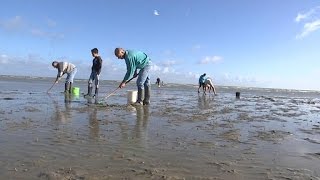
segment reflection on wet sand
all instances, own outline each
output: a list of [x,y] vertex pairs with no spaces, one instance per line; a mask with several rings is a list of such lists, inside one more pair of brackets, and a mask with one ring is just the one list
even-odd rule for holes
[[199,109],[208,109],[212,107],[210,106],[211,104],[214,100],[214,95],[208,94],[209,95],[201,94],[198,93],[198,105]]
[[[193,87],[161,87],[161,93],[155,92],[151,106],[134,107],[126,104],[126,93],[120,93],[107,101],[71,96],[67,94],[53,93],[49,96],[44,93],[47,89],[46,84],[37,83],[44,88],[40,92],[24,93],[36,83],[25,83],[23,87],[19,83],[14,86],[21,90],[0,90],[0,95],[4,96],[4,103],[0,103],[0,153],[0,173],[2,179],[188,179],[243,179],[247,180],[266,179],[320,179],[319,166],[320,161],[319,142],[320,127],[319,114],[319,102],[313,93],[308,97],[303,93],[297,98],[298,91],[290,94],[286,91],[278,91],[266,92],[262,90],[248,90],[241,93],[241,100],[235,100],[234,93],[232,89],[221,89],[219,96],[199,95],[195,92]],[[83,88],[87,85],[84,81]]]
[[97,117],[97,112],[98,112],[97,108],[91,108],[88,113],[89,113],[89,126],[90,138],[93,139],[98,139],[99,137],[99,121]]
[[135,106],[136,112],[136,121],[134,131],[136,139],[137,138],[142,138],[142,137],[146,138],[146,131],[149,118],[149,106],[137,106],[136,108]]
[[48,94],[49,99],[52,101],[54,109],[53,117],[51,118],[54,122],[58,122],[58,124],[64,124],[70,122],[71,116],[70,112],[71,100],[71,95],[67,94],[64,94],[64,110],[61,106],[58,102],[52,95]]

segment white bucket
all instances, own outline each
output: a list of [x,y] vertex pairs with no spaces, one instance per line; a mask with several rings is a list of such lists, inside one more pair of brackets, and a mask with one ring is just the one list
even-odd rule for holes
[[136,102],[137,100],[138,91],[132,90],[128,90],[127,93],[127,100],[128,104],[131,104]]

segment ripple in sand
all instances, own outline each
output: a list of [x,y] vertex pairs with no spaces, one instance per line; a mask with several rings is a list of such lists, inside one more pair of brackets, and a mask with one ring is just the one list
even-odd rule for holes
[[290,135],[293,135],[289,132],[288,132],[277,130],[273,130],[269,131],[257,131],[257,135],[255,137],[258,139],[265,141],[277,141],[284,140],[284,138]]
[[316,153],[307,153],[306,155],[320,159],[320,152]]
[[305,138],[304,140],[308,141],[308,142],[316,144],[320,144],[320,141],[315,139]]

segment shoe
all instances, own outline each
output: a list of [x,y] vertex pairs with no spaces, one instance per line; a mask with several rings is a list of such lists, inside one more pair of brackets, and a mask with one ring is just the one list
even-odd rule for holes
[[144,104],[142,102],[138,102],[138,101],[132,104],[134,106],[142,106]]
[[92,97],[92,87],[88,85],[88,92],[85,96],[84,94],[84,97]]
[[148,102],[143,102],[143,105],[150,105],[150,104],[149,100]]

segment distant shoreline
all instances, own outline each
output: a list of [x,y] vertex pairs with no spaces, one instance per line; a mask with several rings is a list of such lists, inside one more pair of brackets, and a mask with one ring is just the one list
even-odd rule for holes
[[[258,89],[273,90],[275,89],[285,91],[293,91],[291,90],[297,91],[316,92],[320,92],[320,90],[316,90],[300,89],[294,89],[276,88],[258,87],[254,87],[238,86],[220,85],[214,85],[218,87],[239,89],[239,90],[244,89]],[[12,75],[0,75],[0,80],[2,80],[2,78],[8,79],[13,78],[19,80],[29,79],[48,80],[52,80],[52,81],[57,77],[48,77],[30,76]],[[172,83],[165,83],[165,86],[193,86],[198,87],[198,84],[190,84]],[[117,82],[122,82],[119,80],[102,80],[100,81],[107,82],[112,82],[116,83]],[[88,79],[75,78],[75,81],[87,81]],[[63,78],[65,78],[64,76]],[[153,84],[152,82],[151,84]]]

